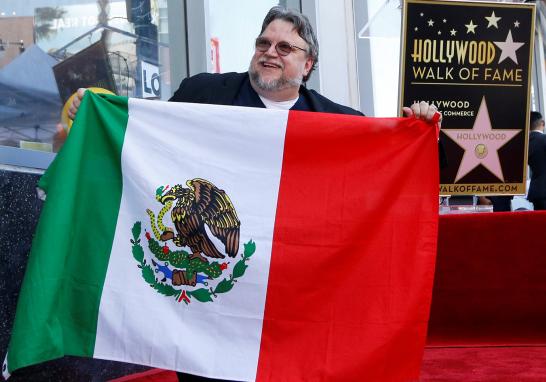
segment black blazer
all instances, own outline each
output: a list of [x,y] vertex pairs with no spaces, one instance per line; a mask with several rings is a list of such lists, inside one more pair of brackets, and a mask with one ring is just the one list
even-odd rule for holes
[[[184,79],[175,93],[168,101],[181,102],[201,103],[223,105],[232,105],[239,92],[240,88],[248,77],[248,73],[232,73],[217,74],[203,73]],[[300,92],[306,99],[313,112],[322,112],[338,114],[346,114],[363,116],[362,113],[346,106],[340,105],[331,101],[313,90],[309,90],[301,85]]]
[[531,131],[529,139],[529,148],[528,163],[531,169],[531,179],[528,197],[530,201],[541,199],[546,199],[546,135],[536,131]]
[[[233,105],[241,87],[248,78],[248,73],[239,73],[232,72],[228,73],[220,74],[201,73],[184,79],[175,94],[168,100],[174,102],[185,102],[224,105]],[[303,94],[311,108],[315,112],[322,112],[338,114],[347,114],[351,115],[364,116],[364,114],[349,107],[335,103],[313,90],[309,90],[301,85],[299,94]],[[440,168],[447,167],[447,159],[441,139],[439,145],[439,158]]]

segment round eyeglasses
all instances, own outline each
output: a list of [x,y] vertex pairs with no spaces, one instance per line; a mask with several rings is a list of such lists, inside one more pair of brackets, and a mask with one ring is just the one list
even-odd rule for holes
[[[301,50],[307,53],[307,49],[302,48],[291,44],[285,41],[281,41],[276,44],[275,47],[276,52],[281,56],[286,56],[291,53],[297,49]],[[261,52],[265,52],[269,50],[272,44],[270,40],[259,36],[256,40],[255,45],[256,49]]]

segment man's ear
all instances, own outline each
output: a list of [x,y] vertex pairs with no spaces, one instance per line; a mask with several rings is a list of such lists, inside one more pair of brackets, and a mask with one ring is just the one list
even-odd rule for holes
[[312,59],[309,57],[308,57],[305,63],[304,70],[304,74],[303,72],[304,77],[308,75],[312,68],[314,63],[313,59]]

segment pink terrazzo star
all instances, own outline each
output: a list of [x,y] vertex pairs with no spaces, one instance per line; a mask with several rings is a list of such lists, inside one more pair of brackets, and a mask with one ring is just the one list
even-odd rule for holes
[[475,168],[481,164],[504,183],[503,173],[498,154],[498,150],[521,131],[516,129],[492,129],[491,123],[485,98],[483,96],[477,116],[472,129],[447,129],[441,130],[450,138],[465,150],[455,179],[455,183]]

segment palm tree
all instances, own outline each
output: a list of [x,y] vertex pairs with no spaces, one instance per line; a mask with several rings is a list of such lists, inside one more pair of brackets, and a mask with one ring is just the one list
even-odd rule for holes
[[48,39],[52,35],[56,33],[56,30],[52,28],[53,24],[53,20],[63,18],[67,11],[59,7],[41,7],[35,9],[35,35],[36,39]]

